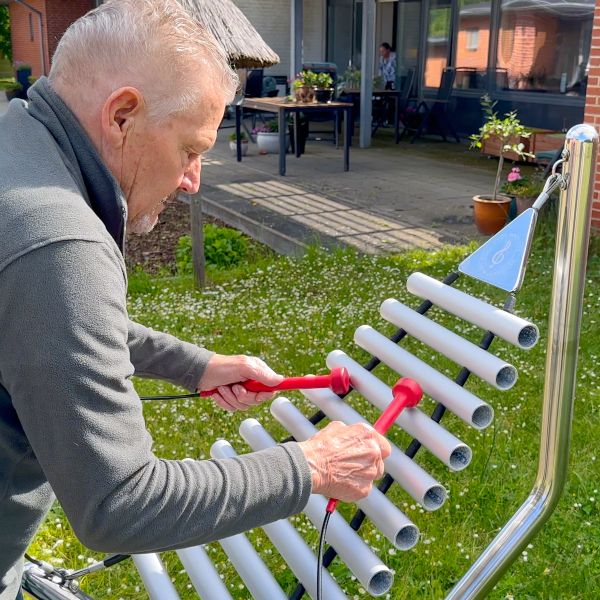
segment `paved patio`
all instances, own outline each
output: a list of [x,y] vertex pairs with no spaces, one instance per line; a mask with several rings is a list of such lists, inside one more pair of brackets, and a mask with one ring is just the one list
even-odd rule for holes
[[[368,253],[394,252],[414,247],[432,249],[448,243],[459,243],[479,238],[472,219],[471,197],[492,187],[496,163],[479,156],[464,145],[431,140],[410,145],[407,141],[395,146],[391,129],[378,132],[370,149],[360,149],[356,143],[350,151],[350,172],[343,172],[342,150],[325,141],[308,141],[305,155],[298,159],[290,154],[287,158],[287,176],[278,176],[278,155],[259,155],[256,145],[250,144],[248,155],[238,164],[228,146],[228,137],[233,129],[220,129],[216,146],[204,160],[202,176],[203,211],[242,230],[283,253],[298,254],[311,244],[327,246],[351,246]],[[0,93],[0,116],[9,105]]]
[[325,141],[307,143],[306,152],[300,159],[288,154],[286,177],[278,176],[277,155],[259,155],[256,145],[250,144],[248,155],[238,164],[227,146],[231,129],[221,129],[217,144],[204,161],[202,175],[202,197],[205,212],[243,230],[283,252],[298,253],[308,244],[317,243],[327,246],[349,245],[367,253],[392,252],[416,247],[432,249],[448,243],[464,242],[478,237],[472,218],[471,196],[491,188],[496,165],[470,151],[466,145],[433,141],[393,144],[391,129],[374,138],[374,146],[366,150],[352,146],[349,172],[343,172],[342,150]]

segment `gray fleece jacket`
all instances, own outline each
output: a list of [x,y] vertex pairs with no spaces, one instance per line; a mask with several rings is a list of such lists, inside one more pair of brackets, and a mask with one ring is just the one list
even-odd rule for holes
[[140,400],[129,379],[133,375],[165,379],[193,390],[211,354],[205,350],[129,321],[126,308],[127,279],[122,253],[127,207],[118,185],[101,160],[82,127],[44,78],[30,89],[29,104],[15,99],[0,122],[0,598],[12,600],[18,588],[23,554],[56,495],[81,542],[95,551],[141,553],[194,545],[227,536],[297,513],[306,505],[311,489],[310,471],[299,445],[292,443],[234,459],[184,462],[164,460],[153,455],[151,438],[145,427]]

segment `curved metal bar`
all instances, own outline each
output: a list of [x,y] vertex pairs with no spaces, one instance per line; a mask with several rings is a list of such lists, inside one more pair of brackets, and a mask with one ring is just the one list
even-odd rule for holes
[[576,376],[576,368],[589,236],[594,173],[599,136],[591,125],[579,125],[572,128],[566,135],[567,159],[562,168],[568,186],[561,193],[557,232],[554,277],[551,300],[539,463],[537,477],[530,495],[478,559],[447,596],[446,600],[480,599],[485,597],[553,512],[562,494],[567,474]]

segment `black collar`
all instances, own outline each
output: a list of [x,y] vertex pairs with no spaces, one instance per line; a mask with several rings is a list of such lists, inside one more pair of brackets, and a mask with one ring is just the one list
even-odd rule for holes
[[119,185],[102,160],[85,131],[73,113],[52,88],[47,78],[42,76],[28,91],[29,104],[28,109],[30,114],[44,125],[56,141],[72,174],[91,208],[104,224],[107,230],[122,251],[123,249],[127,212],[125,199]]

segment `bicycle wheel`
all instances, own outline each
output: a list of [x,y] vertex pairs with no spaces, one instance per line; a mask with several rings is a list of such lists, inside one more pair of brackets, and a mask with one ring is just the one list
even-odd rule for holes
[[62,583],[59,577],[48,575],[40,568],[32,563],[26,562],[24,568],[22,579],[22,590],[39,600],[94,600],[92,597],[79,590]]

